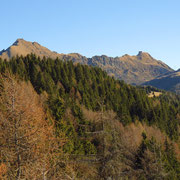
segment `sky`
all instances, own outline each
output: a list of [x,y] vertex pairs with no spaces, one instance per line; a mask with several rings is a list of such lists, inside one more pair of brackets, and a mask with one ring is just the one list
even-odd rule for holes
[[91,57],[95,55],[105,55],[114,57],[126,54],[133,55],[137,55],[139,51],[149,52],[155,59],[161,60],[175,70],[180,68],[180,0],[29,0],[31,1],[23,0],[1,0],[0,11],[1,16],[0,25],[0,32],[1,36],[0,41],[0,50],[7,48],[20,37],[28,41],[35,41],[51,50],[61,53],[71,53],[76,52],[88,57]]

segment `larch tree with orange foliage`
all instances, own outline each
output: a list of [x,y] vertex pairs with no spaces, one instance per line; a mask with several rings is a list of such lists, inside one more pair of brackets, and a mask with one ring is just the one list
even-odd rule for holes
[[9,75],[7,76],[2,76],[1,74],[0,81],[0,147],[0,161],[5,164],[6,170],[6,175],[4,175],[4,179],[17,179],[15,180],[24,179],[41,179],[46,180],[48,174],[52,168],[56,166],[55,160],[58,155],[58,145],[54,135],[53,128],[53,121],[49,122],[45,113],[42,105],[38,96],[30,83],[19,81],[19,82]]

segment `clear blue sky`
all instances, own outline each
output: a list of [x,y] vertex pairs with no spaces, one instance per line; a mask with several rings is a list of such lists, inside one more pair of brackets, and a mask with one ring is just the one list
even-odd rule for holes
[[155,58],[163,61],[173,68],[176,69],[180,68],[180,0],[28,0],[7,0],[1,1],[0,10],[1,17],[0,26],[1,39],[0,40],[0,50],[5,49],[11,45],[17,38],[23,38],[29,41],[36,41],[50,49],[62,53],[67,53],[76,52],[89,57],[96,55],[121,56],[124,54],[136,55],[140,51],[148,52]]

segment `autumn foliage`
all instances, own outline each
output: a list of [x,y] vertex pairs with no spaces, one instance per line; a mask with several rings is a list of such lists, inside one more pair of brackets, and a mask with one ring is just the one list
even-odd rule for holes
[[36,176],[36,179],[40,179],[48,173],[50,169],[54,164],[53,160],[55,155],[58,150],[54,135],[53,128],[53,121],[50,122],[46,115],[38,95],[35,92],[33,88],[30,83],[23,82],[19,82],[9,75],[5,75],[0,77],[1,81],[0,98],[0,142],[1,148],[0,150],[1,160],[3,163],[0,167],[0,174],[6,173],[6,177],[12,179],[19,179],[23,178],[28,179],[32,179]]

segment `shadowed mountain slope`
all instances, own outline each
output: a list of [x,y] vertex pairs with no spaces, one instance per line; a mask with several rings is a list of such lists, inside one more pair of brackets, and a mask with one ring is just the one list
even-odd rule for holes
[[170,73],[171,74],[167,74],[159,77],[148,82],[144,83],[144,85],[150,85],[156,87],[160,89],[162,89],[175,92],[179,94],[180,94],[180,68],[178,71]]

